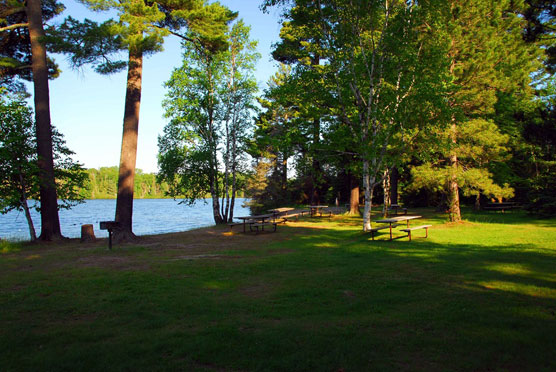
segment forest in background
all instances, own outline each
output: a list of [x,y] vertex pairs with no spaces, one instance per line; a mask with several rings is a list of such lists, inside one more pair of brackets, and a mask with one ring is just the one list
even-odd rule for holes
[[[118,167],[102,167],[98,169],[86,169],[87,177],[84,186],[80,191],[80,195],[86,199],[115,199],[117,195]],[[156,179],[156,174],[152,173],[145,173],[141,170],[137,168],[134,184],[134,194],[136,198],[169,198],[165,193],[169,190],[168,183],[158,183]]]
[[[118,167],[102,167],[98,169],[91,168],[85,170],[87,177],[84,184],[79,193],[84,199],[116,199],[117,195]],[[139,199],[148,199],[171,198],[167,193],[169,190],[169,185],[165,182],[158,182],[156,173],[144,173],[141,169],[137,169],[134,182],[134,198]],[[238,194],[243,198],[243,191]],[[177,200],[183,196],[176,196]]]

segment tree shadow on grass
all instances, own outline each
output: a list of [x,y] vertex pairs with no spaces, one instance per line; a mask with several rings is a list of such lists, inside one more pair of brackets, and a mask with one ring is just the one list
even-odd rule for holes
[[[297,274],[290,272],[286,283],[298,283],[274,294],[272,298],[293,299],[287,312],[293,323],[305,318],[307,330],[299,323],[301,338],[326,337],[327,332],[319,328],[337,329],[339,338],[346,331],[352,347],[367,356],[380,369],[400,368],[406,370],[509,370],[554,369],[556,364],[552,356],[552,347],[556,342],[556,250],[536,249],[524,244],[497,245],[463,244],[444,244],[423,239],[411,241],[369,241],[363,233],[329,229],[301,236],[299,258],[306,264],[306,271]],[[339,345],[339,340],[330,340],[332,347],[348,355],[352,353]],[[368,342],[371,346],[366,350],[357,342]]]
[[556,218],[542,218],[538,216],[522,210],[516,210],[504,212],[498,211],[473,211],[469,210],[463,212],[463,218],[468,221],[472,222],[516,225],[519,224],[533,224],[540,227],[556,228]]
[[[28,289],[12,286],[4,290],[3,309],[8,316],[0,332],[7,369],[59,369],[78,365],[85,369],[139,369],[262,370],[445,371],[473,370],[488,371],[556,370],[553,348],[556,343],[556,250],[504,240],[486,243],[464,243],[460,231],[432,230],[429,239],[374,241],[359,230],[360,222],[333,218],[330,223],[312,222],[280,226],[275,234],[224,236],[224,229],[173,236],[171,240],[174,251],[158,255],[160,247],[126,252],[153,263],[149,270],[125,271],[110,269],[84,269],[38,272],[39,282],[27,283]],[[196,251],[200,255],[213,252],[216,242],[228,246],[217,254],[238,256],[238,251],[249,249],[250,259],[225,260],[208,257],[191,260],[168,260],[166,254]],[[16,284],[25,283],[26,272],[9,277]]]

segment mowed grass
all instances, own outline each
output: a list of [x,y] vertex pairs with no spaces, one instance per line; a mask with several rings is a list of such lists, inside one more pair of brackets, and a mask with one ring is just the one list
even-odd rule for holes
[[423,239],[424,230],[414,232],[415,239],[388,241],[386,232],[373,241],[361,231],[361,219],[347,216],[304,220],[281,225],[276,233],[254,235],[230,234],[228,228],[214,228],[182,233],[147,237],[137,244],[118,246],[108,252],[105,240],[90,244],[76,242],[10,248],[4,243],[0,257],[0,370],[149,370],[250,371],[254,370],[291,371],[478,371],[556,371],[556,220],[535,220],[523,213],[475,213],[467,210],[465,224],[447,225],[444,217],[429,210],[416,210],[426,218],[411,224],[432,223],[428,239]]

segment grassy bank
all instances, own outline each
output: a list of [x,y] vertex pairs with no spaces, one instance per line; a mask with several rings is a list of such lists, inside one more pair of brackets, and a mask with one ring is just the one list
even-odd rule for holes
[[213,228],[144,238],[140,243],[106,250],[106,240],[86,245],[73,241],[62,244],[5,248],[0,255],[0,357],[1,370],[289,370],[357,371],[376,370],[425,370],[429,371],[472,370],[556,370],[556,220],[533,220],[521,213],[467,214],[468,221],[459,225],[445,225],[444,217],[422,209],[425,221],[434,224],[427,239],[386,241],[383,233],[373,242],[360,231],[361,219],[342,216],[326,219],[308,219],[278,227],[278,233],[253,235],[230,234],[227,228]]

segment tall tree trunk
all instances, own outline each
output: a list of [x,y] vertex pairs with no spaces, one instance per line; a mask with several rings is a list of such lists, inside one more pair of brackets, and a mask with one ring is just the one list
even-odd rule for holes
[[399,204],[398,201],[398,183],[399,175],[398,168],[394,166],[391,170],[390,177],[390,198],[391,204]]
[[219,190],[218,169],[218,165],[216,151],[216,144],[211,145],[212,149],[211,160],[211,170],[210,191],[212,198],[213,217],[216,224],[221,224],[225,222],[220,212]]
[[282,153],[282,160],[281,164],[282,166],[282,170],[280,174],[281,176],[281,188],[284,193],[287,189],[287,175],[288,163],[287,165],[288,159],[287,161],[288,157],[285,153]]
[[350,204],[349,214],[352,215],[359,215],[360,213],[359,205],[360,195],[359,181],[353,174],[349,173],[350,187]]
[[[451,176],[449,182],[448,199],[449,217],[451,222],[461,222],[461,216],[459,196],[459,187],[457,179],[458,169],[458,159],[455,150],[453,150],[450,156]],[[451,131],[452,141],[455,146],[457,139],[457,129],[455,121],[453,121]]]
[[19,167],[19,178],[18,182],[21,186],[20,201],[22,208],[23,208],[28,225],[30,236],[32,241],[36,241],[37,239],[33,221],[31,217],[26,190],[26,183],[23,176],[21,167]]
[[49,241],[62,238],[58,213],[57,197],[54,170],[51,120],[50,116],[48,76],[46,49],[40,40],[44,35],[41,4],[41,0],[28,0],[26,10],[29,26],[32,60],[32,71],[34,87],[34,95],[38,164],[40,171],[41,232],[40,240]]
[[386,169],[384,173],[385,173],[383,179],[383,215],[385,218],[388,214],[388,208],[390,207],[391,203],[390,191],[391,189],[391,174],[389,170],[390,169]]
[[27,200],[25,197],[21,202],[25,215],[27,221],[31,239],[32,241],[36,241],[37,239],[33,221],[31,216],[30,211]]
[[[322,195],[321,196],[322,171],[320,161],[316,155],[317,151],[316,150],[320,143],[320,137],[321,131],[320,122],[320,118],[314,118],[313,121],[313,134],[312,132],[313,140],[313,148],[311,152],[312,158],[312,163],[311,180],[312,184],[311,189],[311,194],[310,198],[311,204],[316,205],[320,204]],[[314,66],[318,66],[320,62],[320,56],[316,55],[311,58],[311,64],[312,68],[317,68]]]
[[117,195],[115,220],[120,223],[120,228],[114,233],[114,240],[118,242],[134,240],[136,237],[132,230],[133,199],[134,187],[134,181],[136,161],[141,94],[142,72],[142,51],[130,47],[129,56],[127,82],[121,151],[118,182],[118,190]]
[[211,183],[210,190],[210,194],[211,192],[212,199],[213,217],[216,224],[221,224],[225,222],[221,214],[220,213],[220,205],[217,187],[215,184],[217,181],[216,179],[215,181]]
[[363,218],[363,231],[368,231],[372,228],[371,223],[371,218],[372,196],[372,187],[374,184],[374,177],[371,177],[370,172],[370,167],[369,160],[365,159],[363,162],[363,182],[365,203],[364,207]]
[[231,165],[232,183],[231,200],[229,214],[228,222],[233,222],[234,214],[235,201],[237,190],[237,173],[238,151],[237,125],[234,120],[234,127],[232,133],[232,161]]
[[320,142],[320,119],[313,119],[313,147],[312,156],[311,185],[311,194],[310,198],[311,204],[315,205],[320,204],[321,200],[321,195],[320,189],[322,180],[321,179],[322,174],[321,165],[319,160],[316,156],[316,152],[315,150],[318,146]]

